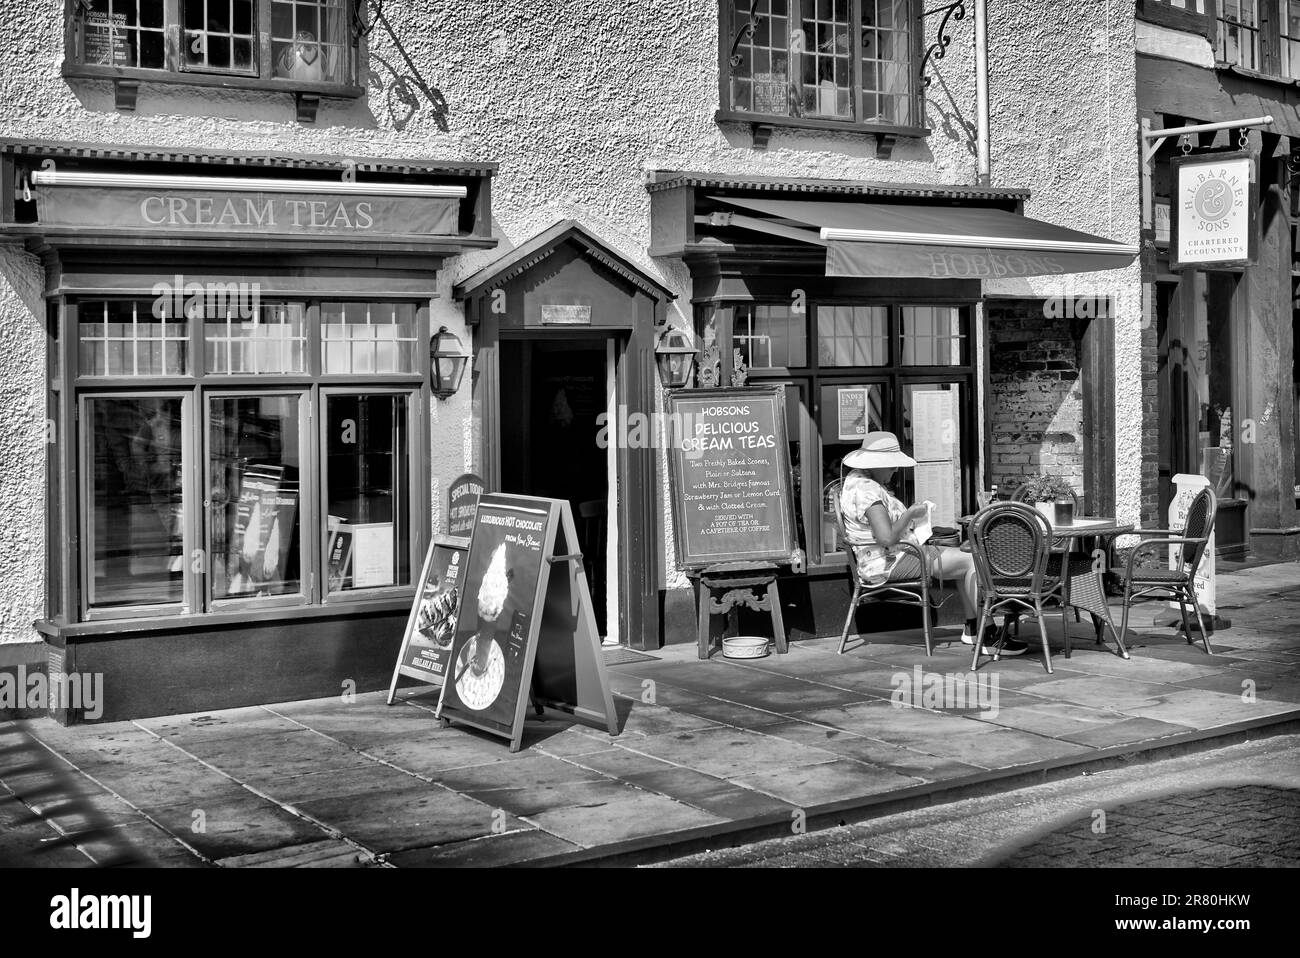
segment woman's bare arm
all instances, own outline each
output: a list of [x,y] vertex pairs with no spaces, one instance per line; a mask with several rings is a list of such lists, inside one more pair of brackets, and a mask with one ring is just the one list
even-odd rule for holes
[[876,543],[886,548],[891,548],[901,540],[910,527],[913,520],[926,512],[926,507],[922,504],[915,505],[907,509],[895,523],[891,524],[884,506],[877,501],[867,511],[867,516]]

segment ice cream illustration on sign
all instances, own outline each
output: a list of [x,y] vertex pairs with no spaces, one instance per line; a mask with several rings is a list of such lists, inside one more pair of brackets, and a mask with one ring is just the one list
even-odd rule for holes
[[494,637],[495,624],[502,614],[508,594],[510,577],[507,565],[507,546],[503,542],[494,552],[482,580],[477,600],[479,628],[471,641],[466,644],[458,658],[456,685],[457,694],[466,707],[478,711],[486,709],[496,700],[504,683],[505,660],[501,647]]

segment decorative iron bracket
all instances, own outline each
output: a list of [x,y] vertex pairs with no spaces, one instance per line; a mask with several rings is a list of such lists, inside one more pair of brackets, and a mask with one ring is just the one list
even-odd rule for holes
[[932,57],[936,60],[943,59],[952,38],[946,31],[950,20],[964,20],[966,15],[964,2],[958,0],[944,6],[922,12],[918,18],[924,30],[924,19],[933,15],[942,13],[935,41],[928,46],[920,64],[919,75],[924,87],[930,87],[932,77],[926,75],[926,68]]
[[760,22],[760,18],[756,11],[760,0],[753,0],[745,23],[737,32],[731,46],[729,61],[732,68],[740,66],[743,62],[743,56],[737,52],[741,44],[744,40],[753,36]]

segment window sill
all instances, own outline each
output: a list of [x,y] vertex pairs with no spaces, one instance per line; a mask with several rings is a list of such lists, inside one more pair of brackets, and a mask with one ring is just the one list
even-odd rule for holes
[[344,601],[322,606],[286,606],[215,613],[104,620],[76,623],[68,623],[58,620],[37,620],[32,627],[40,634],[60,646],[69,639],[103,639],[166,632],[188,632],[229,626],[291,620],[355,617],[409,611],[414,595],[414,589],[409,587],[404,594],[377,599]]
[[1238,65],[1223,61],[1216,61],[1215,66],[1216,73],[1227,73],[1248,79],[1258,81],[1285,88],[1300,88],[1300,80],[1292,78],[1264,73],[1242,67]]
[[152,83],[182,87],[237,90],[293,94],[300,122],[313,122],[320,97],[356,99],[365,95],[365,88],[357,84],[326,82],[297,81],[284,78],[267,78],[207,73],[198,73],[86,64],[64,61],[61,72],[65,79],[107,80],[114,82],[116,107],[123,110],[134,110],[140,83]]
[[850,121],[787,117],[754,113],[717,110],[715,114],[715,122],[749,125],[753,132],[756,148],[765,148],[772,132],[776,129],[804,130],[855,134],[876,137],[879,158],[888,159],[894,142],[899,138],[923,138],[931,134],[930,128],[880,124],[859,123]]

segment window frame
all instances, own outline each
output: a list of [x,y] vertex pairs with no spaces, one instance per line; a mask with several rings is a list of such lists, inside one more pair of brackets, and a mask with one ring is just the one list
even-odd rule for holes
[[[311,94],[345,98],[359,98],[365,95],[366,87],[360,80],[369,73],[366,38],[349,27],[351,58],[350,76],[344,81],[308,81],[272,75],[273,57],[271,23],[272,0],[254,0],[254,51],[256,74],[205,70],[185,67],[180,52],[184,31],[181,13],[184,0],[163,0],[164,67],[160,68],[85,63],[77,12],[79,0],[64,0],[64,59],[61,72],[64,78],[127,80],[176,85]],[[349,21],[361,0],[344,0]]]
[[913,124],[869,123],[860,119],[865,92],[862,81],[862,39],[861,14],[862,4],[872,0],[849,0],[853,22],[852,35],[850,100],[855,114],[853,118],[802,117],[785,114],[769,114],[735,109],[731,95],[731,48],[747,19],[738,11],[733,11],[733,0],[718,0],[719,19],[718,108],[714,118],[721,122],[741,122],[759,126],[799,129],[845,131],[919,137],[929,136],[931,130],[926,126],[925,103],[920,77],[923,37],[922,3],[917,0],[907,0],[909,20],[912,24],[909,74],[911,86],[906,95],[911,99]]
[[[799,402],[799,430],[790,429],[790,442],[799,444],[799,493],[795,507],[809,572],[829,572],[841,567],[846,560],[838,546],[828,551],[822,535],[822,502],[825,442],[821,432],[821,387],[828,385],[880,384],[884,389],[885,427],[903,437],[903,390],[910,384],[959,383],[965,398],[959,440],[967,458],[959,463],[961,500],[956,505],[959,516],[974,506],[981,449],[975,405],[980,398],[975,343],[976,303],[968,300],[831,295],[808,291],[804,314],[808,363],[804,368],[748,368],[748,382],[792,386],[797,395],[786,402]],[[816,317],[817,307],[882,306],[887,308],[886,340],[890,363],[882,366],[822,366],[820,359]],[[965,332],[963,365],[934,366],[902,365],[902,308],[925,306],[957,309]],[[722,356],[722,383],[729,382],[732,339],[737,308],[791,302],[788,298],[757,296],[743,299],[720,297],[695,302],[696,324],[713,315]]]
[[[409,600],[431,526],[431,499],[418,491],[428,487],[428,404],[435,401],[429,388],[427,364],[431,306],[429,298],[420,295],[322,294],[303,289],[268,295],[268,300],[305,303],[308,360],[305,373],[229,374],[206,372],[204,317],[187,316],[188,360],[185,375],[89,376],[80,375],[80,305],[108,300],[148,301],[152,294],[89,289],[51,299],[48,389],[56,435],[73,435],[72,455],[58,457],[59,476],[51,476],[50,490],[60,501],[46,505],[47,541],[68,541],[66,573],[50,580],[46,615],[69,625],[183,616],[192,623],[278,618],[290,613],[321,614]],[[182,466],[184,581],[181,602],[92,608],[93,540],[88,526],[94,479],[90,398],[181,398],[185,427]],[[299,395],[301,478],[299,489],[300,588],[297,594],[212,599],[209,545],[207,418],[210,398],[257,395]],[[408,504],[407,583],[327,593],[328,535],[323,465],[324,395],[371,394],[405,394]],[[323,374],[323,341],[319,325],[321,302],[397,303],[414,305],[415,372]],[[199,574],[192,569],[197,548],[203,548],[204,570]],[[62,448],[50,441],[52,458]]]

